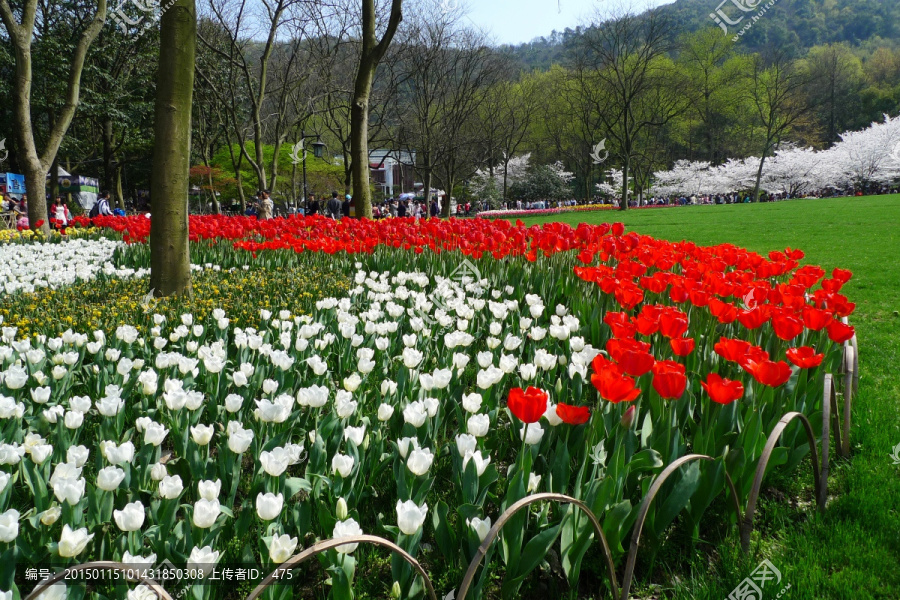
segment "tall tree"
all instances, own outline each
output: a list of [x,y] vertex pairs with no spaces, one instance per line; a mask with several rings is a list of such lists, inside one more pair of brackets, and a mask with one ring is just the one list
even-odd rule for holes
[[864,75],[861,61],[846,44],[831,44],[812,48],[806,59],[806,69],[810,76],[810,90],[811,102],[816,108],[818,119],[825,129],[825,142],[829,146],[840,140],[840,133],[854,126],[864,124],[854,122],[859,112],[859,93],[864,83]]
[[491,172],[498,160],[503,172],[502,194],[505,201],[508,190],[508,170],[509,162],[522,148],[530,133],[540,106],[537,82],[535,78],[526,76],[516,82],[510,78],[494,85],[488,90],[478,116],[484,140],[484,161]]
[[160,28],[160,47],[154,134],[153,169],[151,177],[151,211],[152,217],[150,238],[151,258],[151,270],[150,285],[157,296],[190,295],[192,291],[191,282],[188,225],[188,193],[190,178],[190,155],[192,101],[197,40],[197,29],[195,0],[174,0],[170,7],[162,16]]
[[369,187],[368,130],[370,97],[377,67],[384,57],[402,19],[402,0],[391,0],[390,15],[382,37],[378,39],[376,30],[377,20],[375,0],[361,0],[362,12],[361,48],[351,104],[351,152],[353,191],[356,209],[356,216],[372,217],[371,192]]
[[809,113],[810,106],[804,91],[810,80],[808,74],[802,70],[782,52],[776,50],[768,61],[758,55],[754,56],[750,96],[754,109],[758,127],[762,132],[763,140],[753,195],[754,201],[758,201],[760,193],[760,186],[765,162],[784,137],[802,123],[802,119]]
[[[26,0],[14,10],[7,0],[0,0],[0,17],[14,48],[15,60],[15,84],[13,88],[14,118],[19,163],[25,177],[27,193],[30,199],[28,203],[29,221],[33,229],[41,222],[45,234],[50,232],[45,198],[46,176],[55,159],[62,140],[74,116],[79,100],[81,76],[88,50],[103,26],[107,9],[107,0],[98,0],[96,10],[76,42],[69,64],[69,74],[64,105],[54,116],[42,153],[38,151],[32,119],[31,97],[33,78],[32,44],[35,36],[35,23],[38,7],[38,0]],[[41,3],[42,12],[51,13],[61,8]]]
[[[306,79],[308,62],[303,54],[302,37],[305,20],[303,0],[267,0],[261,3],[263,9],[253,12],[258,5],[248,0],[209,0],[208,5],[215,20],[201,28],[200,41],[212,55],[209,59],[223,61],[235,73],[221,92],[226,103],[241,153],[255,171],[258,189],[273,189],[277,183],[279,147],[292,127],[291,116],[287,110],[288,101],[296,88]],[[266,141],[273,141],[276,147],[267,175],[264,148]],[[239,114],[245,111],[251,135],[245,134],[245,125]],[[279,39],[286,31],[292,37],[290,41],[280,44]],[[201,77],[210,86],[209,68],[205,68]],[[253,140],[253,155],[247,150],[247,137]],[[269,125],[273,131],[267,136]]]
[[629,174],[639,151],[637,143],[644,130],[661,128],[687,107],[686,96],[678,71],[668,56],[675,46],[671,34],[671,24],[665,12],[657,7],[639,15],[625,11],[597,24],[586,31],[575,48],[574,67],[582,92],[593,103],[599,124],[615,143],[613,147],[621,163],[624,195],[621,210],[628,209],[627,194]]

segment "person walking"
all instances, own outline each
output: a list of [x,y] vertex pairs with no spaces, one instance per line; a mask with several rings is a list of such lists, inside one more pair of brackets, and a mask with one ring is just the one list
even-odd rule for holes
[[66,228],[69,220],[69,212],[67,206],[62,201],[62,197],[57,197],[53,207],[54,218],[56,222],[57,228],[61,231]]
[[274,203],[271,199],[267,191],[262,191],[261,194],[259,214],[259,220],[268,220],[273,218],[274,208]]
[[335,220],[340,220],[341,216],[341,203],[336,192],[332,192],[332,196],[326,205],[325,216]]
[[342,215],[345,219],[350,217],[351,202],[352,198],[350,194],[346,194],[343,202],[341,206]]
[[314,194],[310,194],[307,204],[305,214],[306,216],[310,216],[317,215],[320,209],[319,203]]

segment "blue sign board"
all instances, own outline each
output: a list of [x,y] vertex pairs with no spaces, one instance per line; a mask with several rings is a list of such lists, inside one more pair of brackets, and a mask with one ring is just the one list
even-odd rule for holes
[[14,195],[21,195],[26,193],[25,183],[25,179],[24,175],[9,173],[0,173],[0,185],[7,194]]

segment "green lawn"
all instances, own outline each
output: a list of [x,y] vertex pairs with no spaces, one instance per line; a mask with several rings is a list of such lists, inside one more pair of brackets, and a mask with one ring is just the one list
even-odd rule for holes
[[[900,466],[894,465],[890,455],[893,447],[900,443],[900,263],[900,195],[816,200],[798,200],[769,204],[729,205],[639,210],[611,213],[576,214],[523,220],[528,225],[554,220],[575,224],[582,222],[623,221],[630,230],[670,240],[691,240],[704,245],[730,242],[762,253],[787,247],[804,249],[807,261],[830,269],[837,266],[851,269],[855,275],[843,290],[858,306],[850,321],[856,326],[860,349],[861,381],[853,412],[852,460],[833,459],[829,488],[830,500],[825,514],[817,514],[811,501],[811,478],[807,461],[793,476],[778,483],[784,494],[770,488],[756,515],[759,530],[752,556],[744,561],[736,549],[737,531],[710,549],[698,550],[695,556],[667,561],[663,550],[652,575],[636,590],[645,598],[728,598],[731,591],[765,557],[784,574],[780,586],[764,588],[763,599],[775,598],[781,587],[791,586],[780,598],[801,599],[900,599]],[[663,588],[649,586],[649,579]]]

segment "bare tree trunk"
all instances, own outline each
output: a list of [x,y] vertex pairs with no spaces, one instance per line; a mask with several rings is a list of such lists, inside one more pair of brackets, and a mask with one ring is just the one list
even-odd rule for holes
[[51,202],[55,202],[56,197],[59,195],[59,166],[58,157],[55,157],[52,164],[49,175],[49,190]]
[[151,287],[157,296],[191,295],[187,192],[189,187],[191,125],[191,111],[196,48],[196,13],[195,0],[175,0],[170,9],[164,13],[161,20],[159,69],[155,112],[153,169],[151,177],[152,224],[150,238],[151,254]]
[[758,202],[759,200],[761,180],[762,175],[767,152],[763,152],[760,161],[757,173],[753,195],[754,202]]
[[125,209],[125,201],[124,197],[122,177],[124,168],[122,164],[117,164],[115,168],[115,183],[114,188],[119,206],[124,212]]
[[[351,154],[353,158],[351,165],[351,175],[355,212],[354,216],[372,218],[372,212],[371,195],[369,187],[368,134],[368,116],[369,94],[374,74],[374,67],[369,72],[368,78],[364,79],[357,77],[357,85],[351,107]],[[364,73],[361,59],[360,76]],[[363,87],[366,91],[360,92]]]
[[368,130],[369,100],[376,70],[386,51],[402,19],[402,0],[392,0],[390,17],[381,41],[376,38],[376,19],[375,0],[362,0],[362,45],[351,105],[351,173],[356,217],[372,218],[371,193],[369,187]]

